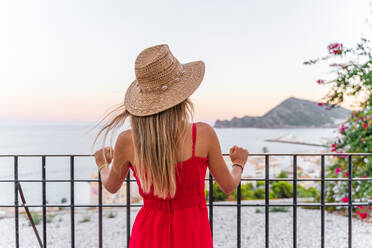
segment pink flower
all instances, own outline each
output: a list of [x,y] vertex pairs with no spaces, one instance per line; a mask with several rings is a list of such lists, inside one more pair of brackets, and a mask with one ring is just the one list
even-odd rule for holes
[[343,123],[340,129],[339,128],[340,133],[344,133],[345,129],[345,127]]
[[336,168],[335,171],[335,173],[340,173],[341,171],[341,169],[340,168]]
[[320,102],[319,101],[318,106],[323,106],[323,104],[324,103]]
[[364,208],[363,206],[357,206],[357,208],[361,209],[365,209]]
[[331,150],[332,152],[336,151],[337,147],[336,143],[333,143],[331,146]]
[[363,219],[366,219],[368,216],[367,212],[361,212],[359,216]]
[[371,114],[370,119],[372,122],[372,116]]
[[324,84],[324,80],[319,79],[319,80],[316,81],[317,84]]
[[367,176],[365,175],[363,175],[362,178],[367,178]]
[[361,141],[364,142],[365,140],[365,138],[361,138]]
[[344,203],[346,203],[350,200],[349,199],[348,197],[344,197],[340,200]]
[[341,54],[343,50],[343,45],[340,43],[332,43],[328,45],[328,50],[330,54],[335,54],[333,55]]
[[349,176],[349,173],[347,172],[344,173],[346,178],[347,177]]
[[340,68],[344,69],[348,66],[345,64],[341,64],[333,63],[329,65],[332,67],[342,67]]
[[[336,157],[347,158],[347,155],[339,155]],[[337,151],[337,153],[343,153],[343,151]],[[341,173],[341,170],[340,171]]]
[[368,126],[367,123],[363,123],[363,129],[367,129]]

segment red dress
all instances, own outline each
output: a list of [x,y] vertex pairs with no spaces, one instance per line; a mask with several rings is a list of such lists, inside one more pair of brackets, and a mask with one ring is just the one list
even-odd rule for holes
[[137,215],[133,226],[129,244],[129,248],[213,248],[213,242],[208,217],[208,213],[204,191],[205,187],[205,176],[208,163],[208,159],[206,158],[195,156],[196,125],[193,122],[192,131],[193,140],[192,151],[192,157],[182,162],[177,164],[176,183],[176,193],[174,198],[162,199],[154,195],[152,191],[146,195],[141,189],[140,182],[136,174],[134,166],[130,166],[137,181],[139,192],[144,200],[144,204]]

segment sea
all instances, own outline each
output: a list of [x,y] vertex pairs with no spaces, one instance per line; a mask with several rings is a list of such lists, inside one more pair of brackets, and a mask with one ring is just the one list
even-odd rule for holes
[[[40,123],[18,122],[16,123],[0,123],[0,154],[4,155],[29,154],[45,155],[52,154],[91,154],[101,146],[102,139],[98,141],[96,147],[92,150],[92,143],[98,131],[97,123]],[[333,128],[302,128],[280,129],[234,128],[219,128],[215,130],[218,136],[223,153],[228,153],[231,146],[236,145],[244,147],[251,153],[262,153],[264,148],[271,153],[305,153],[326,151],[328,148],[293,144],[266,142],[267,139],[279,139],[327,145],[331,144],[338,136],[337,130]],[[46,179],[69,179],[70,173],[70,164],[69,157],[46,157]],[[41,157],[19,157],[18,165],[19,179],[41,179],[42,172]],[[65,198],[69,203],[70,193],[70,182],[46,182],[46,196],[48,204],[59,204]],[[74,175],[76,179],[90,179],[98,171],[93,157],[76,157]],[[42,204],[42,184],[38,182],[21,182],[27,204]],[[75,204],[90,204],[90,185],[86,182],[75,182]],[[0,157],[0,180],[14,179],[14,159],[10,157]],[[14,182],[0,182],[0,204],[14,204]],[[124,126],[118,132],[125,130],[129,126]],[[115,134],[113,140],[114,145],[117,134]]]

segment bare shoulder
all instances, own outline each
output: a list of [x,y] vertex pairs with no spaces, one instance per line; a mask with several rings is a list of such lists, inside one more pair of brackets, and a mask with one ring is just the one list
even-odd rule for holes
[[126,143],[125,142],[131,141],[132,137],[132,130],[130,129],[123,131],[119,134],[118,139],[118,141]]
[[133,143],[132,138],[132,130],[130,129],[123,131],[119,134],[116,142],[116,146],[122,149],[128,150],[128,148],[131,148]]
[[212,144],[216,142],[217,136],[215,131],[213,127],[207,123],[203,122],[198,122],[196,123],[197,127],[197,135],[199,138],[199,142],[201,142],[203,146],[209,147]]
[[114,151],[116,154],[117,158],[122,159],[131,163],[132,163],[133,157],[133,147],[132,134],[132,130],[130,129],[124,131],[119,134],[116,142]]
[[199,134],[206,138],[209,138],[215,135],[215,131],[213,127],[207,123],[203,122],[198,122],[196,123],[197,127],[198,133]]

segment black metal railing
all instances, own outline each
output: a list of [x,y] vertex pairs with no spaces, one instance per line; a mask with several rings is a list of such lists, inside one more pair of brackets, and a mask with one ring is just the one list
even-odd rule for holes
[[[352,202],[352,181],[367,181],[372,180],[372,178],[353,178],[352,169],[353,164],[352,159],[353,156],[372,156],[372,153],[320,153],[286,154],[262,153],[264,154],[250,154],[250,156],[259,156],[264,157],[264,165],[265,171],[264,178],[243,178],[242,181],[261,181],[265,182],[265,196],[264,203],[241,203],[241,184],[237,189],[237,197],[236,204],[220,203],[214,203],[213,198],[213,178],[211,174],[205,179],[209,184],[208,205],[210,226],[213,234],[213,207],[236,207],[237,211],[237,247],[241,248],[241,207],[265,207],[265,247],[269,248],[269,207],[293,207],[293,247],[297,248],[297,208],[310,206],[319,207],[321,212],[321,216],[320,243],[322,248],[325,248],[325,208],[328,206],[342,206],[348,208],[348,247],[352,248],[352,211],[354,206],[371,206],[372,202]],[[75,247],[75,208],[80,207],[98,207],[98,233],[99,247],[102,248],[103,244],[102,223],[102,207],[117,207],[126,208],[126,242],[123,246],[129,246],[131,226],[130,215],[130,209],[136,207],[141,207],[143,204],[131,204],[130,199],[130,183],[136,181],[130,178],[131,172],[128,173],[125,182],[127,188],[126,193],[126,204],[103,204],[102,197],[102,184],[100,178],[96,179],[75,179],[74,173],[75,169],[75,157],[88,157],[93,155],[86,155],[71,154],[67,155],[0,155],[0,157],[14,157],[14,179],[1,179],[0,182],[14,183],[14,204],[1,204],[0,208],[9,207],[14,208],[15,238],[15,247],[20,247],[19,236],[19,208],[42,207],[42,247],[47,247],[47,218],[46,209],[49,207],[70,207],[70,217],[71,247]],[[46,157],[70,157],[70,178],[65,180],[61,179],[46,179]],[[98,182],[98,204],[75,204],[74,193],[74,186],[75,182]],[[293,203],[270,203],[269,196],[269,182],[273,181],[289,181],[293,183]],[[42,175],[42,180],[30,179],[19,179],[18,175],[19,157],[41,157]],[[47,182],[70,182],[70,204],[48,204],[46,198]],[[316,156],[320,157],[321,172],[319,178],[298,178],[297,173],[297,158],[300,156]],[[297,182],[301,181],[317,181],[321,183],[320,192],[320,203],[302,203],[297,201]],[[343,181],[348,182],[348,203],[330,203],[325,201],[325,181]],[[18,197],[19,193],[19,184],[23,182],[42,182],[42,204],[32,204],[20,203]],[[329,156],[346,156],[348,161],[348,174],[347,178],[325,178],[325,158]],[[270,178],[270,157],[274,156],[287,156],[292,158],[293,164],[293,177],[289,178]],[[223,154],[225,157],[229,154]]]

